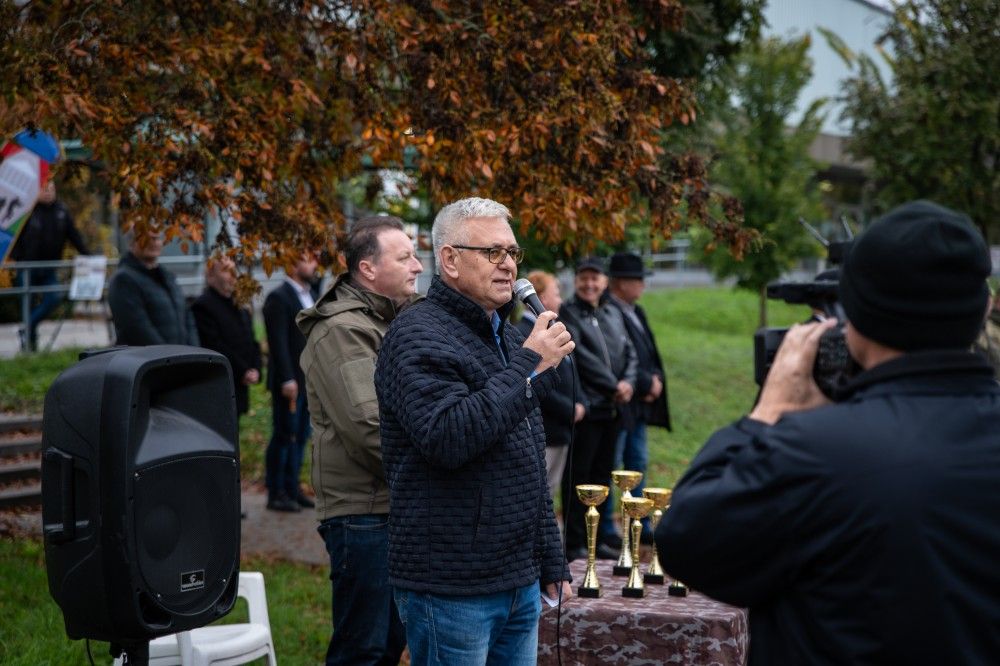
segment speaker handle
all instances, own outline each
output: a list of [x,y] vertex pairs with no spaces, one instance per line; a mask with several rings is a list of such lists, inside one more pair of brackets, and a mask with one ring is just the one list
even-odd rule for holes
[[48,471],[43,478],[43,496],[46,490],[52,494],[51,483],[47,489],[44,485],[46,481],[57,481],[57,501],[52,503],[58,507],[58,514],[52,522],[45,525],[44,531],[45,539],[52,543],[61,543],[73,540],[76,535],[76,526],[74,500],[75,496],[74,487],[74,461],[73,457],[53,448],[48,448],[44,454],[44,464]]

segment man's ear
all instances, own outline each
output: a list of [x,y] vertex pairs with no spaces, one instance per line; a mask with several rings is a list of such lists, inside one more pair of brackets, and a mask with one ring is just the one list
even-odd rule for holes
[[459,255],[459,251],[449,246],[444,246],[440,252],[440,269],[441,273],[453,279],[458,277],[458,271],[457,262]]
[[368,282],[374,281],[375,275],[375,270],[372,261],[369,259],[363,259],[359,261],[358,268],[358,272],[361,277]]

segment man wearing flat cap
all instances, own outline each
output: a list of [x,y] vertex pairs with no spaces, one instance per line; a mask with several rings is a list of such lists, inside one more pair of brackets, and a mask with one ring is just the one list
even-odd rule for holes
[[[637,358],[620,311],[608,302],[606,266],[599,257],[587,257],[580,261],[576,268],[574,297],[563,303],[559,315],[576,342],[575,357],[581,386],[588,403],[587,415],[575,428],[572,455],[563,476],[561,495],[568,505],[565,532],[567,560],[587,557],[587,540],[584,517],[587,509],[579,500],[573,486],[580,484],[607,484],[610,480],[618,434],[630,415],[624,409],[632,398],[636,382]],[[596,555],[604,559],[614,559],[622,541],[610,542],[607,534],[598,540]]]
[[749,607],[750,664],[995,664],[1000,653],[1000,565],[1000,390],[989,365],[969,348],[984,324],[991,260],[982,237],[965,216],[924,200],[902,205],[874,223],[849,249],[840,275],[840,297],[847,318],[845,332],[849,352],[864,370],[848,384],[836,404],[829,403],[814,383],[811,371],[820,337],[835,321],[794,326],[784,338],[757,404],[747,417],[714,433],[674,489],[672,504],[655,533],[662,563],[667,573],[724,602]]
[[[636,496],[642,496],[648,462],[647,426],[662,427],[671,430],[665,371],[653,334],[642,306],[637,302],[644,290],[647,272],[639,255],[627,252],[613,254],[609,263],[608,303],[620,311],[629,337],[636,352],[637,366],[635,389],[630,402],[622,408],[630,412],[630,417],[624,420],[625,425],[618,435],[615,456],[615,468],[644,472],[644,478],[631,493]],[[653,541],[648,517],[643,519],[641,540],[645,543]],[[613,529],[613,523],[603,519],[611,514],[607,511],[602,517],[601,527],[604,534]]]

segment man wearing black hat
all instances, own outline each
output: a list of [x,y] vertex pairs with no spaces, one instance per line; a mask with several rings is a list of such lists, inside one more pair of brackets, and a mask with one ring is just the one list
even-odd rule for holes
[[671,506],[655,533],[662,563],[669,574],[727,603],[750,607],[750,664],[993,664],[1000,653],[1000,566],[1000,389],[987,362],[969,350],[982,325],[987,306],[990,257],[982,237],[965,216],[923,200],[901,206],[873,224],[851,247],[841,271],[840,296],[847,319],[845,332],[850,353],[862,368],[835,405],[828,402],[814,383],[811,371],[820,337],[834,321],[794,326],[785,337],[757,403],[748,417],[714,433],[675,488]]
[[[643,481],[631,492],[639,497],[646,482],[645,474],[648,462],[647,437],[647,425],[671,429],[664,367],[644,311],[637,301],[644,291],[646,274],[641,257],[633,253],[620,252],[612,256],[609,265],[608,303],[619,310],[637,357],[637,369],[635,390],[631,400],[623,409],[631,413],[616,442],[615,465],[621,465],[625,469],[643,472]],[[647,517],[643,520],[642,541],[648,543],[653,540]],[[606,531],[613,523],[602,520],[602,528]]]
[[[631,400],[636,383],[637,363],[635,352],[619,310],[608,303],[606,270],[603,261],[596,257],[588,257],[580,262],[576,269],[574,296],[562,305],[559,314],[576,343],[575,358],[582,389],[589,405],[586,416],[576,427],[570,464],[564,472],[561,494],[568,506],[565,528],[565,544],[568,560],[585,557],[587,553],[584,516],[587,508],[579,501],[573,487],[580,484],[607,484],[611,474],[617,437],[628,414],[622,410]],[[616,558],[615,544],[605,541],[598,544],[597,556],[609,559]]]

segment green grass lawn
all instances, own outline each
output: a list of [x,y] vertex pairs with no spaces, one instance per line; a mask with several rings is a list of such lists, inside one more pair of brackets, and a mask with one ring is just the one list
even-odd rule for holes
[[[13,540],[0,538],[0,630],[0,664],[7,666],[64,666],[88,663],[85,641],[73,641],[66,637],[60,608],[49,597],[45,569],[43,548],[40,540]],[[327,572],[318,568],[257,558],[242,560],[241,569],[249,571],[260,571],[264,574],[270,622],[277,655],[282,664],[316,664],[322,661],[329,635],[329,587],[326,581]],[[110,665],[109,644],[91,640],[90,648],[96,664]],[[233,611],[219,622],[247,622],[246,601],[239,599]]]
[[[642,298],[667,367],[673,433],[651,427],[648,484],[671,486],[712,431],[747,412],[757,391],[752,379],[752,336],[756,321],[757,295],[723,288],[700,288],[652,292]],[[48,595],[41,541],[26,540],[0,540],[0,665],[87,664],[84,643],[65,638],[60,612]],[[287,563],[250,559],[242,563],[243,569],[263,571],[267,583],[268,605],[279,658],[287,665],[320,663],[328,635],[329,610],[327,572],[322,569]],[[76,360],[75,350],[0,361],[0,411],[41,412],[45,389],[59,372]],[[270,434],[270,400],[266,390],[258,386],[251,389],[251,412],[241,420],[241,459],[245,480],[262,480],[263,452]],[[784,325],[807,318],[807,310],[773,302],[770,306],[771,325]],[[106,643],[92,645],[96,663],[108,664]],[[225,621],[240,621],[241,611],[231,614]],[[303,477],[308,478],[309,455]]]
[[[749,411],[758,389],[753,379],[753,335],[757,319],[757,300],[755,294],[721,288],[702,288],[650,292],[640,301],[646,310],[666,367],[673,433],[660,428],[648,428],[650,463],[647,473],[647,485],[671,487],[712,432]],[[771,302],[768,307],[771,326],[784,326],[808,318],[807,308]]]

